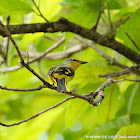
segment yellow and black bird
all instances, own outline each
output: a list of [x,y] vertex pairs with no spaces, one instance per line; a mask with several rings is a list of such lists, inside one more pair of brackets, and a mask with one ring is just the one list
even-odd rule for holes
[[85,61],[81,61],[80,59],[76,59],[70,58],[66,60],[62,63],[63,64],[57,65],[53,67],[49,70],[48,74],[50,78],[53,82],[53,84],[56,83],[57,85],[57,92],[68,92],[67,83],[73,79],[75,74],[76,73],[74,73],[77,68],[82,64],[89,63]]

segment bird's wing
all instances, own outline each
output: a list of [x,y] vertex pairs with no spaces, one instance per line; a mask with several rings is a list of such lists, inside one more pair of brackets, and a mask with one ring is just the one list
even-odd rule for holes
[[69,76],[73,76],[74,74],[74,72],[72,68],[64,66],[60,66],[62,67],[57,67],[54,71],[54,73],[57,73],[61,75],[63,74]]
[[63,74],[69,76],[73,76],[74,74],[74,72],[72,68],[66,65],[62,64],[60,65],[58,65],[53,67],[49,70],[48,75],[52,75],[53,73],[57,73],[61,75]]

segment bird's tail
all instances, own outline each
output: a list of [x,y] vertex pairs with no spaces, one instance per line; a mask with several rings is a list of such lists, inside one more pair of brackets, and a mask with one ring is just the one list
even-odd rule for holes
[[61,78],[63,79],[56,79],[57,85],[57,92],[63,92],[61,91],[67,92],[66,85],[65,78]]

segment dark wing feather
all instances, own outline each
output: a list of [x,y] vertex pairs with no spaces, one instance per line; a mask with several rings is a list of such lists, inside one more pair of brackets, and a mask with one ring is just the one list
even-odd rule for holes
[[61,76],[63,74],[69,76],[73,76],[74,74],[74,72],[72,68],[66,67],[57,67],[55,71],[54,69],[54,73],[59,73]]

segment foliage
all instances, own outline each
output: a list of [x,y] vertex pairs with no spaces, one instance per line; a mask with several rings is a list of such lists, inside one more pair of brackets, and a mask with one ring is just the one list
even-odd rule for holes
[[[140,135],[140,106],[139,99],[140,83],[135,84],[131,82],[126,81],[121,83],[113,85],[105,89],[106,95],[101,105],[102,106],[94,107],[87,102],[79,99],[73,99],[68,101],[56,108],[51,110],[32,120],[17,126],[7,128],[0,126],[0,140],[53,140],[75,140],[79,139],[82,140],[86,139],[86,136],[98,135],[102,136],[103,135]],[[23,120],[53,105],[69,96],[49,89],[44,89],[40,91],[30,92],[15,92],[4,90],[0,90],[0,121],[9,124]],[[125,33],[126,32],[131,36],[138,46],[140,46],[139,40],[140,36],[139,18],[140,18],[139,6],[140,0],[131,0],[108,0],[104,0],[104,11],[98,28],[98,32],[105,33],[106,29],[110,28],[109,16],[107,10],[109,7],[112,23],[113,24],[120,19],[129,18],[116,29],[116,39],[123,43],[138,53],[139,53]],[[35,2],[40,5],[41,13],[50,21],[55,21],[61,16],[65,17],[71,21],[87,28],[91,28],[96,22],[99,13],[100,5],[100,0],[50,0],[39,0]],[[86,94],[97,89],[106,79],[97,78],[99,74],[117,71],[121,69],[116,66],[107,65],[107,61],[91,48],[88,48],[84,50],[74,54],[70,57],[76,57],[89,62],[89,63],[79,68],[76,72],[76,76],[68,85],[69,89],[74,90],[80,94]],[[52,52],[64,51],[70,48],[69,40],[76,42],[74,38],[76,35],[72,33],[34,33],[36,34],[13,35],[13,36],[21,51],[25,53],[28,49],[30,53],[42,52],[58,41],[55,41],[64,36],[66,37],[66,42]],[[37,15],[34,11],[38,12],[31,0],[0,0],[0,13],[2,21],[6,24],[6,16],[10,15],[11,19],[10,24],[32,23],[45,22],[43,18]],[[24,68],[12,72],[2,73],[0,75],[0,85],[16,88],[30,88],[37,87],[42,83],[28,71]],[[65,59],[57,60],[49,60],[43,59],[38,62],[31,64],[31,66],[35,71],[44,76],[46,80],[51,82],[46,75],[49,69],[54,65],[62,63]],[[120,62],[128,66],[132,65],[132,62],[122,56],[111,50],[102,46],[97,45],[108,54],[116,58]],[[8,61],[9,66],[14,66],[19,64],[18,58],[15,56],[16,52],[11,42],[10,45]],[[1,37],[0,44],[5,43]],[[45,39],[44,36],[56,39]],[[0,67],[2,69],[5,67],[3,63]],[[2,60],[2,56],[0,54],[0,60]]]

